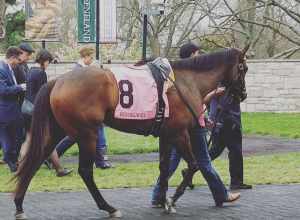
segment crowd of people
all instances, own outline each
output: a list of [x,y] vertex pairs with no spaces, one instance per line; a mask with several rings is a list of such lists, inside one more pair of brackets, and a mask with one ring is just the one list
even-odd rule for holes
[[[43,84],[47,83],[47,76],[46,72],[49,65],[53,60],[52,54],[48,51],[44,49],[37,52],[34,64],[29,68],[27,63],[35,52],[28,43],[22,43],[17,47],[11,47],[7,49],[5,59],[0,61],[0,146],[3,151],[3,160],[0,161],[1,164],[7,164],[11,172],[16,172],[18,163],[26,154],[28,144],[30,141],[30,134],[31,116],[33,111],[35,98],[39,90]],[[229,151],[229,170],[231,179],[230,186],[230,190],[251,189],[252,186],[244,183],[243,178],[242,131],[240,102],[226,92],[226,88],[219,87],[207,95],[203,100],[204,104],[209,108],[209,112],[207,116],[202,115],[202,121],[201,126],[194,128],[190,131],[191,142],[195,151],[194,153],[197,159],[199,169],[207,183],[212,193],[216,206],[221,206],[225,202],[232,202],[236,200],[240,197],[239,193],[228,191],[213,166],[211,161],[218,157],[223,151],[226,146]],[[56,171],[58,177],[69,175],[73,171],[62,166],[59,158],[76,142],[72,137],[66,136],[56,147],[49,158],[45,163],[48,167],[53,167]],[[112,167],[106,156],[107,144],[104,131],[104,127],[100,126],[98,132],[98,139],[96,147],[95,167],[104,169]],[[93,64],[94,49],[90,47],[83,47],[80,51],[80,59],[74,66],[74,70]],[[179,55],[181,59],[197,56],[202,53],[200,47],[192,43],[187,43],[181,47]],[[170,160],[169,179],[177,168],[181,158],[176,146],[173,146]],[[152,195],[152,205],[156,207],[161,205],[160,191],[160,187],[157,183],[154,187]],[[212,146],[210,149],[207,139],[207,128],[211,130],[211,138]],[[182,175],[184,176],[186,171],[182,169]],[[188,185],[193,188],[192,181]],[[207,109],[204,105],[203,109]]]
[[[35,98],[39,90],[47,81],[47,69],[49,65],[53,60],[53,55],[45,49],[42,49],[36,53],[34,64],[29,68],[27,63],[31,58],[35,52],[31,46],[27,43],[22,43],[17,47],[11,47],[7,49],[5,59],[0,61],[0,146],[3,151],[3,160],[0,160],[0,164],[7,164],[11,172],[16,172],[18,163],[26,154],[27,149],[30,142],[30,136],[31,116],[33,111]],[[76,142],[72,138],[67,136],[61,141],[45,163],[50,168],[55,168],[57,177],[62,177],[70,174],[73,169],[66,169],[61,165],[59,157]],[[99,129],[99,136],[97,144],[97,152],[95,160],[96,167],[104,169],[109,168],[113,165],[108,161],[106,154],[107,145],[104,132],[102,125]],[[83,47],[80,51],[81,59],[74,65],[74,69],[90,65],[93,63],[93,59],[94,49],[89,47]]]

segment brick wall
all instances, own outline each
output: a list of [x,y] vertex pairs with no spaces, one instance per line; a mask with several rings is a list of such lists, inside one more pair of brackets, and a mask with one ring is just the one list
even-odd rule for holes
[[[243,111],[250,112],[300,112],[300,60],[249,60],[248,62],[249,70],[246,77],[246,80],[248,96],[247,100],[241,105]],[[48,70],[49,78],[56,77],[72,69],[74,63],[65,63],[61,64],[51,65]],[[124,64],[129,62],[123,61]]]

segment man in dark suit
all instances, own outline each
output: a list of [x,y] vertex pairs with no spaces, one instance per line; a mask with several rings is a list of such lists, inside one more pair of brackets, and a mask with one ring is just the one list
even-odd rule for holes
[[14,74],[13,69],[16,65],[20,63],[19,57],[22,53],[20,49],[16,47],[10,47],[7,51],[5,60],[0,61],[0,144],[2,147],[4,156],[4,160],[10,168],[11,172],[15,172],[17,168],[16,164],[17,160],[16,143],[16,134],[18,123],[18,121],[21,117],[21,108],[19,104],[19,95],[23,93],[25,89],[25,85],[23,84],[18,85]]
[[26,75],[29,71],[29,67],[28,67],[27,63],[31,58],[32,54],[35,52],[33,48],[27,43],[22,43],[19,45],[19,49],[20,49],[22,53],[19,57],[20,61],[20,63],[13,68],[15,74],[16,80],[18,84],[25,83],[26,79]]
[[[19,58],[20,63],[16,65],[13,69],[16,78],[17,84],[22,84],[26,82],[26,77],[29,71],[29,67],[28,67],[27,63],[31,58],[32,54],[35,52],[31,46],[28,43],[24,42],[19,45],[19,48],[22,52]],[[16,140],[17,141],[16,146],[17,153],[18,155],[22,144],[25,140],[25,133],[24,120],[25,119],[21,118],[17,127],[17,131]],[[25,91],[22,95],[21,93],[19,97],[19,103],[21,107],[25,96]]]

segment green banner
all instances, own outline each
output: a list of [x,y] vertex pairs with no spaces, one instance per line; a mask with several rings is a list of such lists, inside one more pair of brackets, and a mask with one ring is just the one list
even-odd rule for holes
[[80,42],[84,42],[88,43],[95,42],[96,38],[95,29],[95,16],[96,12],[95,8],[96,4],[95,0],[77,0],[78,30],[78,41]]

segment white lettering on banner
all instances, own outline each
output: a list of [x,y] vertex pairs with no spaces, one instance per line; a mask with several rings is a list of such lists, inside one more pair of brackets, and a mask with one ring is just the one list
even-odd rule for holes
[[84,41],[89,42],[91,40],[90,23],[91,19],[90,14],[91,7],[90,6],[90,1],[88,0],[84,0],[83,11],[84,15],[83,16],[83,37]]

